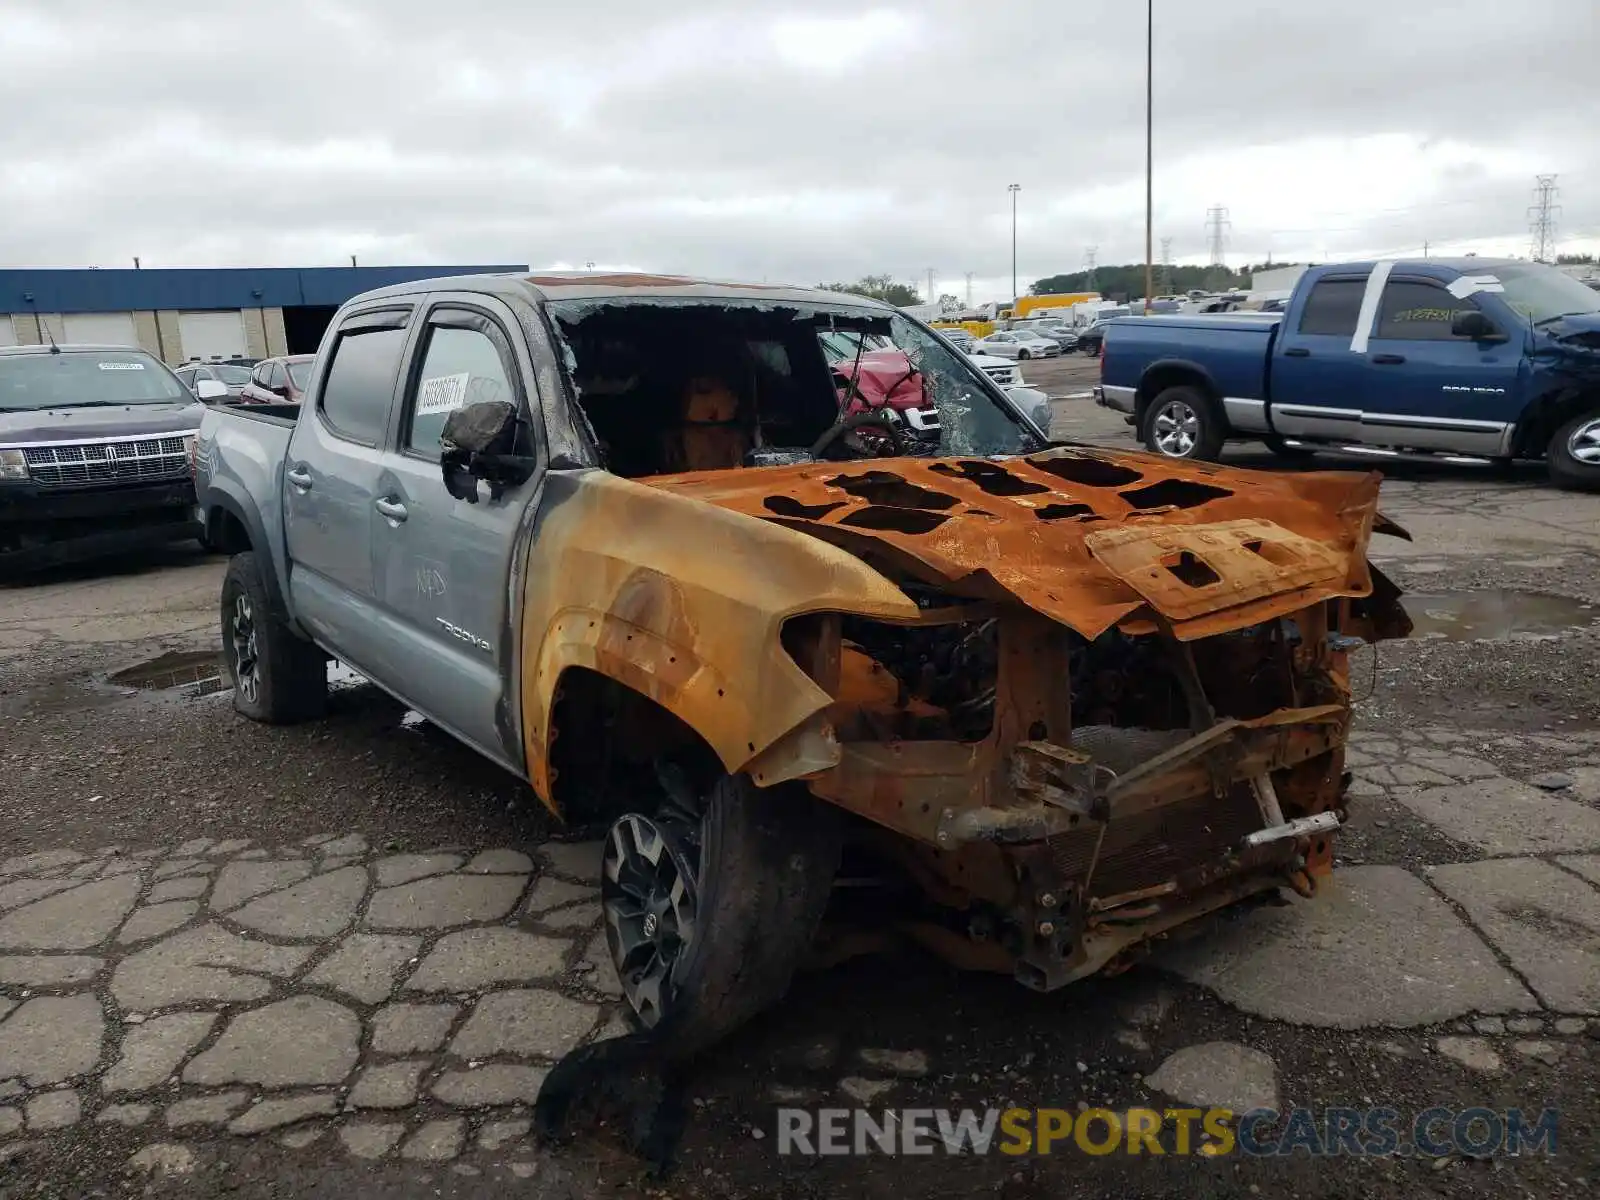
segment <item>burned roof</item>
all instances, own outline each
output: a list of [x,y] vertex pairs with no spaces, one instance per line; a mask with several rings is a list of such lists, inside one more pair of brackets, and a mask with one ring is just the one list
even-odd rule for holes
[[547,271],[447,277],[412,281],[363,293],[356,301],[437,291],[487,292],[494,294],[518,294],[531,302],[583,300],[743,300],[770,303],[798,303],[836,305],[893,311],[888,305],[862,296],[780,284],[726,282],[685,276],[626,272],[566,272]]

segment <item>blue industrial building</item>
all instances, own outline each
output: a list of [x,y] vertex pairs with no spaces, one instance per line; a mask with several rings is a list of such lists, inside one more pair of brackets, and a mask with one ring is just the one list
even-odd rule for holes
[[170,363],[314,351],[335,309],[347,299],[370,289],[423,278],[489,272],[525,271],[527,264],[289,268],[114,269],[0,269],[0,344],[35,344],[48,340],[139,345]]

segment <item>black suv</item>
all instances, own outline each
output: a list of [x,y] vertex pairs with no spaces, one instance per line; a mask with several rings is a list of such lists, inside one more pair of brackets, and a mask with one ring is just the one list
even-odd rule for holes
[[[203,406],[166,365],[140,349],[110,346],[52,345],[0,348],[0,576],[105,553],[200,537],[202,530],[194,499],[192,453]],[[208,381],[204,395],[222,386]]]

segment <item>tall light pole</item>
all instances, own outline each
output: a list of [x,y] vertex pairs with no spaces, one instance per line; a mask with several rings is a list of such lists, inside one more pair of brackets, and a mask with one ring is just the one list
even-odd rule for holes
[[1013,183],[1008,185],[1012,201],[1012,267],[1013,289],[1013,307],[1016,302],[1018,293],[1017,262],[1017,194],[1020,190],[1020,184]]
[[1144,312],[1148,316],[1152,310],[1153,270],[1153,0],[1147,0],[1147,77],[1146,134],[1147,146],[1146,179],[1146,247]]

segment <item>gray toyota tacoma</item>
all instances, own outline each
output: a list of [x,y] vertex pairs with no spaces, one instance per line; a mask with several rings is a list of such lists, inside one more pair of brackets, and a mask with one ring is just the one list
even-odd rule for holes
[[144,351],[127,347],[55,344],[0,348],[0,574],[10,575],[113,551],[124,551],[199,537],[202,531],[194,496],[192,454],[203,406],[166,366]]
[[[675,1054],[706,1046],[779,997],[816,939],[863,922],[910,937],[965,967],[1002,972],[1040,991],[1126,964],[1166,931],[1232,902],[1283,887],[1311,897],[1328,876],[1344,808],[1351,647],[1408,629],[1393,586],[1366,559],[1372,533],[1402,534],[1378,513],[1375,473],[1263,474],[1085,446],[1052,446],[1024,406],[929,328],[882,303],[824,292],[654,276],[543,274],[421,281],[358,296],[334,315],[300,405],[210,406],[202,421],[196,481],[212,541],[235,554],[219,595],[220,633],[239,711],[269,723],[316,717],[327,701],[327,656],[336,657],[528,783],[555,815],[606,831],[601,890],[609,947],[625,995],[643,1026],[668,1029]],[[867,346],[883,343],[902,375],[864,390]],[[826,352],[839,336],[858,348],[852,359]]]

